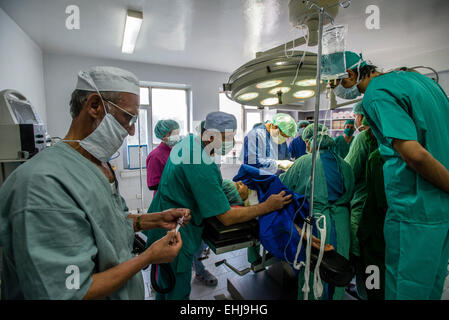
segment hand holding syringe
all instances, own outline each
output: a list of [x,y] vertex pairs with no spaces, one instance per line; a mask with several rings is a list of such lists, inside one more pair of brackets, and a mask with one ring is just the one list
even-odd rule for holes
[[182,216],[178,221],[178,223],[175,229],[175,231],[174,236],[172,240],[169,244],[171,245],[176,241],[176,237],[179,230],[182,226],[184,221],[185,216]]

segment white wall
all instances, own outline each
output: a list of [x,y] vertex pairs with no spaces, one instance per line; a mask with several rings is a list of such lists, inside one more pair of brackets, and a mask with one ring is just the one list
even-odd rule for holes
[[39,46],[0,8],[0,91],[6,89],[13,89],[22,93],[36,108],[43,122],[46,123],[46,106],[43,70],[43,53]]
[[[136,75],[142,81],[173,83],[188,85],[192,91],[192,121],[204,120],[206,114],[212,111],[219,111],[219,89],[228,79],[229,74],[204,70],[131,62],[61,54],[44,53],[44,73],[46,89],[48,129],[50,135],[64,137],[69,128],[71,120],[69,109],[70,96],[75,87],[77,79],[77,74],[80,70],[95,66],[114,66],[128,70]],[[121,156],[110,163],[117,168],[116,172],[120,185],[120,190],[130,209],[134,210],[141,207],[137,194],[141,193],[140,188],[139,177],[122,178],[121,174],[123,170],[123,160]],[[146,183],[146,171],[144,170],[143,188],[144,192],[144,210],[148,208],[153,192],[148,190]]]

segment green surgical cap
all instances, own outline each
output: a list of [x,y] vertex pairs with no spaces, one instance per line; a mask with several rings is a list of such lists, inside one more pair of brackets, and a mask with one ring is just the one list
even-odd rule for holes
[[162,139],[169,133],[174,130],[179,129],[179,125],[176,121],[172,120],[162,120],[158,121],[155,127],[154,132],[157,138]]
[[222,186],[223,191],[225,194],[231,206],[242,206],[245,204],[244,203],[239,194],[235,185],[231,180],[223,179]]
[[355,120],[353,119],[349,119],[345,122],[345,127],[348,123],[349,124],[355,125]]
[[[302,135],[302,139],[305,141],[307,141],[313,138],[314,124],[309,124],[304,130]],[[324,128],[324,133],[327,133],[327,127],[322,125],[323,124],[318,124],[318,133],[322,132]]]
[[276,126],[286,135],[290,137],[294,137],[297,133],[297,126],[295,120],[290,115],[283,113],[279,113],[274,116],[272,120],[272,124]]
[[356,114],[360,114],[364,115],[364,113],[362,107],[362,101],[360,101],[356,103],[353,108],[353,113]]
[[361,54],[359,55],[354,52],[350,51],[346,51],[345,54],[346,64],[346,68],[349,69],[353,70],[357,70],[359,61],[362,61],[360,65],[360,68],[368,64],[363,60]]
[[[317,140],[319,144],[321,150],[326,149],[330,149],[334,147],[335,143],[333,138],[328,135],[327,127],[322,125],[323,124],[319,124],[318,127]],[[314,124],[310,124],[309,126],[305,128],[303,132],[303,136],[302,136],[304,141],[309,141],[311,142],[313,148],[313,136]]]

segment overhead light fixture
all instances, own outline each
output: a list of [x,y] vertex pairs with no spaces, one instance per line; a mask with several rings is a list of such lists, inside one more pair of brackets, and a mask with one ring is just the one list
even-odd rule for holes
[[315,92],[314,90],[301,90],[296,92],[292,95],[296,98],[299,99],[311,98],[310,97],[314,96]]
[[141,27],[143,20],[143,13],[138,11],[128,10],[126,20],[124,33],[122,47],[122,53],[132,54],[134,51],[136,43]]
[[[284,106],[288,108],[301,102],[309,96],[311,97],[315,96],[315,91],[310,92],[310,90],[317,90],[314,79],[316,76],[317,64],[317,56],[315,53],[299,51],[292,51],[287,58],[283,50],[272,54],[265,54],[250,61],[233,72],[229,78],[228,83],[223,85],[223,89],[231,100],[241,103],[243,98],[248,98],[245,101],[245,106],[254,106],[258,107],[278,105]],[[308,80],[307,86],[296,86],[296,83],[304,80]],[[309,90],[308,94],[300,93],[297,98],[293,94],[301,90]],[[325,86],[324,82],[320,86],[324,92]],[[303,64],[299,71],[298,64]]]
[[257,84],[256,87],[256,88],[261,89],[273,87],[278,85],[283,82],[280,80],[268,80],[270,81],[265,81]]
[[260,95],[256,92],[248,92],[250,93],[246,93],[239,96],[238,99],[243,101],[247,101],[252,100],[258,97]]
[[268,98],[261,101],[261,103],[262,105],[267,106],[275,105],[279,103],[279,102],[278,98]]
[[289,87],[279,87],[272,89],[268,92],[271,94],[278,94],[279,92],[283,93],[287,93],[292,89]]

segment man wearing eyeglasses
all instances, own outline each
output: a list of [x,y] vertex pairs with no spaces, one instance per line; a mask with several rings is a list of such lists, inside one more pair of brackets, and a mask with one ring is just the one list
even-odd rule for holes
[[119,149],[127,135],[134,135],[139,105],[139,84],[137,78],[127,71],[111,67],[96,67],[79,73],[76,89],[72,95],[70,111],[73,119],[69,130],[63,141],[43,151],[19,167],[5,182],[0,190],[0,247],[4,246],[2,281],[2,299],[144,299],[143,277],[139,271],[148,265],[172,262],[182,246],[180,234],[172,231],[137,257],[132,254],[134,232],[156,228],[175,229],[179,219],[184,216],[184,225],[190,220],[190,211],[186,209],[173,209],[150,215],[132,215],[120,195],[114,173],[108,162],[112,155]]

